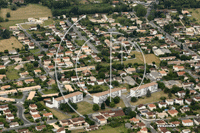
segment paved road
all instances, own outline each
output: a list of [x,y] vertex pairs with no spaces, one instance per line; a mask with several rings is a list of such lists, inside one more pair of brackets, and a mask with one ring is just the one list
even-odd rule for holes
[[[30,124],[25,124],[25,125],[12,128],[4,129],[2,130],[4,131],[8,131],[15,130],[23,128],[26,128],[31,126],[34,125],[36,126],[38,123],[28,123]],[[46,121],[47,124],[54,123],[58,120],[49,120],[51,121]],[[44,122],[39,122],[42,124],[44,124]]]
[[31,122],[30,122],[25,118],[24,113],[24,108],[22,104],[20,103],[18,103],[13,105],[17,106],[18,110],[17,114],[20,119],[23,120],[25,126],[27,124],[31,124]]
[[[74,32],[76,32],[78,34],[79,38],[80,38],[85,41],[89,40],[84,36],[82,36],[80,31],[78,31],[78,30],[74,25],[73,28]],[[88,42],[87,44],[95,53],[99,53],[99,52],[96,48],[92,43]],[[70,26],[72,25],[70,21],[66,20],[65,21],[69,27]]]

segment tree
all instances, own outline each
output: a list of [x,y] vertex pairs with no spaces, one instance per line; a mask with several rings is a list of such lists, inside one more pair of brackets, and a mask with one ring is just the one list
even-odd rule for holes
[[39,63],[36,61],[33,62],[34,67],[38,67]]
[[168,94],[169,99],[170,98],[172,98],[172,93],[170,91]]
[[99,109],[99,105],[97,104],[93,104],[93,109],[94,111],[98,111]]
[[143,5],[139,4],[138,5],[134,7],[134,9],[136,13],[136,14],[138,17],[142,17],[146,15],[147,11],[147,10]]
[[116,96],[118,97],[116,97],[113,99],[115,104],[119,103],[120,101],[120,97]]
[[16,10],[17,8],[18,7],[14,4],[13,5],[12,4],[10,8],[12,9],[10,10]]
[[136,97],[132,97],[131,100],[131,102],[137,102],[138,99]]
[[8,29],[4,30],[4,31],[2,35],[3,38],[5,39],[9,39],[10,37],[10,33]]
[[114,102],[110,102],[109,106],[112,108],[115,107],[115,103]]
[[9,18],[11,16],[9,11],[8,13],[7,11],[6,17]]
[[151,97],[151,93],[149,89],[147,91],[146,97]]
[[37,29],[40,29],[40,25],[38,23],[37,25]]
[[101,109],[105,109],[105,103],[102,103],[101,105]]

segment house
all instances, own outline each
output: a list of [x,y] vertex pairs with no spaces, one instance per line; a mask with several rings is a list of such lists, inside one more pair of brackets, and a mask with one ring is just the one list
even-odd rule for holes
[[162,119],[169,116],[168,115],[164,110],[163,112],[159,113],[157,111],[157,117],[161,118]]
[[193,121],[190,119],[185,119],[187,120],[182,120],[183,127],[184,126],[193,126]]
[[58,133],[66,133],[65,130],[66,129],[62,127],[60,128],[55,132]]
[[31,116],[32,115],[40,114],[38,113],[40,112],[34,109],[31,109],[30,112]]
[[137,106],[138,111],[139,110],[146,109],[146,106],[143,104],[141,104]]
[[11,122],[9,125],[10,128],[13,128],[19,126],[19,123],[17,122]]
[[146,118],[149,119],[155,118],[156,116],[157,115],[153,112],[147,112],[146,114]]
[[54,108],[59,108],[59,106],[61,103],[65,103],[69,101],[69,100],[73,103],[77,103],[82,101],[83,99],[83,93],[78,91],[76,92],[74,92],[64,96],[64,99],[63,96],[53,99],[55,98],[53,98],[51,102],[46,102],[45,105],[50,108],[56,107]]
[[85,128],[86,131],[91,131],[98,130],[99,129],[98,125],[92,125],[90,126]]
[[185,99],[185,104],[186,102],[189,106],[191,104],[192,100],[193,99]]
[[132,88],[130,91],[130,96],[133,97],[137,97],[146,95],[148,89],[152,94],[152,92],[156,92],[158,89],[158,84],[156,82],[152,82],[150,83],[139,86],[139,88],[137,87]]
[[132,74],[137,71],[136,70],[135,68],[128,68],[124,70],[127,72],[125,73]]
[[37,27],[36,26],[32,26],[28,29],[31,30],[37,30]]
[[100,85],[104,84],[104,80],[98,80],[96,81],[98,85]]
[[165,127],[158,127],[158,131],[161,133],[172,133]]
[[156,105],[154,104],[148,104],[147,106],[152,112],[154,108],[155,109],[156,109]]
[[175,98],[175,103],[181,105],[185,104],[184,103],[182,98],[177,98],[176,100]]
[[167,105],[173,105],[174,104],[174,100],[172,99],[166,99],[165,101]]
[[4,127],[4,123],[2,122],[0,122],[0,128],[3,129]]
[[45,127],[46,129],[46,125],[39,125],[41,126],[37,126],[35,127],[36,131],[42,131]]
[[163,120],[157,120],[156,123],[158,125],[163,125],[168,124]]
[[32,119],[33,117],[34,121],[38,119],[41,119],[41,116],[38,114],[34,114],[33,116],[32,114]]
[[200,101],[200,97],[194,97],[193,100],[197,102],[199,102]]
[[185,91],[181,91],[177,92],[178,97],[182,97],[181,98],[185,97],[186,94]]
[[3,65],[0,65],[0,69],[5,69],[7,68]]
[[8,105],[0,105],[0,111],[1,111],[9,109]]
[[25,72],[18,74],[22,77],[20,78],[24,78],[30,74],[26,71],[27,72]]
[[50,79],[47,83],[50,87],[52,85],[55,84],[55,80],[54,79]]
[[34,72],[36,75],[41,74],[42,71],[39,69],[38,70],[34,70]]
[[171,115],[173,117],[177,116],[178,112],[177,110],[168,110],[169,115]]
[[140,121],[140,120],[134,117],[130,119],[129,118],[130,122],[135,123],[139,123]]
[[190,111],[190,108],[185,106],[183,107],[179,110],[183,113],[188,112],[186,111]]
[[81,127],[79,128],[84,127],[89,127],[89,124],[87,123],[83,117],[76,117],[78,118],[73,118],[65,120],[63,120],[59,121],[61,126],[65,127],[68,126],[68,129],[74,129],[76,127]]
[[19,53],[14,49],[12,50],[10,50],[9,53],[10,54],[14,55]]
[[30,104],[29,107],[30,110],[36,110],[37,109],[37,105],[35,104]]
[[118,96],[121,97],[122,90],[125,88],[113,88],[115,89],[111,89],[111,96],[110,94],[110,90],[106,91],[93,94],[93,102],[97,104],[104,102],[107,98],[108,97],[110,96],[114,98],[114,97]]
[[168,105],[164,102],[159,102],[158,104],[159,108],[164,108],[162,107],[166,108],[167,106]]
[[12,114],[7,114],[6,116],[6,120],[9,121],[15,120],[14,119],[14,115]]
[[195,118],[193,119],[195,124],[198,125],[200,124],[200,118]]
[[185,69],[184,66],[173,66],[174,71],[183,71]]

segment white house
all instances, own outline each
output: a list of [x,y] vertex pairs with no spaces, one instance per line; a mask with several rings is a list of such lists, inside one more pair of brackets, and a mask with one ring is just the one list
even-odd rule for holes
[[[104,102],[107,98],[108,97],[110,96],[110,90],[106,91],[93,94],[93,102],[97,104]],[[121,93],[124,88],[113,88],[115,89],[111,89],[111,97],[113,97],[113,98],[117,96],[121,97]]]
[[182,120],[183,127],[184,126],[193,126],[193,121],[190,119],[185,119],[187,120]]
[[64,96],[64,99],[62,96],[54,99],[54,97],[52,101],[53,102],[46,102],[46,106],[50,108],[56,107],[54,108],[59,108],[59,106],[61,103],[65,103],[69,101],[69,100],[73,103],[81,102],[83,99],[83,93],[78,91],[76,92],[74,92]]
[[130,96],[133,97],[137,97],[141,96],[146,95],[148,89],[152,94],[152,92],[156,92],[158,89],[158,84],[156,82],[152,82],[147,84],[142,85],[138,88],[139,87],[135,87],[130,90]]

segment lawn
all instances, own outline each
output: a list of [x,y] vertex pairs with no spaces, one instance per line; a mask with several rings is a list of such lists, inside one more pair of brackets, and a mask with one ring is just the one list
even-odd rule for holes
[[191,16],[192,20],[194,17],[197,21],[198,22],[200,23],[200,8],[195,8],[197,9],[188,9],[189,12],[193,12],[191,13],[192,17]]
[[117,104],[116,105],[115,107],[119,107],[124,108],[125,106],[125,105],[122,99],[119,100],[121,101]]
[[75,43],[76,41],[77,45],[81,46],[86,42],[83,40],[76,40]]
[[[118,126],[120,127],[113,128],[107,125],[103,126],[102,125],[101,129],[96,130],[94,131],[90,131],[90,133],[128,133],[127,127],[126,129],[124,126],[125,125]],[[74,130],[76,131],[72,131],[72,133],[77,133],[84,132],[84,130]]]
[[29,24],[25,24],[21,26],[25,29],[28,29],[32,26],[36,26],[36,24],[32,24],[28,25]]
[[24,46],[14,37],[10,37],[12,38],[0,40],[0,52],[3,52],[4,50],[8,50],[8,51],[16,48],[20,48],[20,49]]
[[31,53],[35,55],[39,55],[40,53],[39,54],[40,49],[34,49],[29,51],[31,52]]
[[47,91],[43,90],[42,92],[45,94],[49,94],[58,93],[58,91],[54,89],[48,89]]
[[[146,98],[148,97],[140,98],[139,97],[138,101],[133,103],[131,102],[132,105],[136,105],[143,104],[152,103],[156,102],[161,101],[160,98],[160,97],[164,97],[168,98],[168,94],[166,94],[162,91],[158,91],[160,92],[153,93],[152,92],[151,97]],[[173,94],[172,100],[173,99],[176,98]]]
[[26,6],[23,6],[23,7],[16,9],[18,10],[12,11],[11,9],[7,8],[2,8],[1,11],[0,16],[4,18],[6,18],[7,11],[8,12],[10,12],[11,16],[9,19],[8,17],[9,21],[7,22],[0,23],[3,27],[8,28],[10,26],[27,21],[27,19],[31,17],[35,18],[44,17],[52,17],[52,15],[51,10],[47,7],[37,4],[30,4]]
[[6,77],[7,75],[8,79],[12,80],[17,79],[20,77],[17,70],[14,69],[15,66],[8,66],[7,72],[6,73]]
[[[130,54],[135,54],[136,59],[132,59],[130,60],[124,61],[125,64],[132,63],[139,63],[140,65],[140,63],[143,64],[144,64],[144,60],[142,54],[140,52],[134,51]],[[160,63],[160,61],[158,57],[157,57],[153,54],[146,54],[145,57],[146,63],[150,63],[155,62],[158,67]]]
[[23,95],[22,93],[22,95],[18,95],[14,96],[16,95],[8,96],[10,98],[18,99],[22,99]]
[[[71,117],[60,112],[54,109],[46,107],[60,120],[67,119],[71,118]],[[44,105],[44,102],[42,100],[41,103],[42,104]]]

